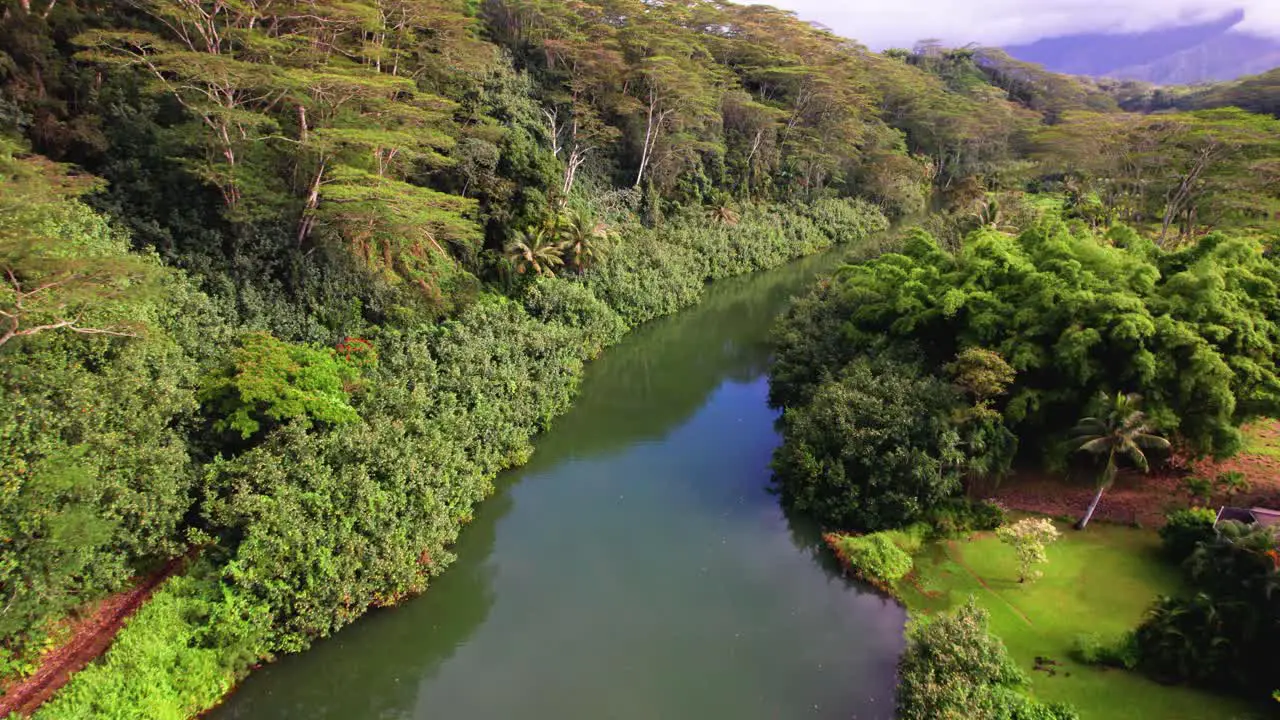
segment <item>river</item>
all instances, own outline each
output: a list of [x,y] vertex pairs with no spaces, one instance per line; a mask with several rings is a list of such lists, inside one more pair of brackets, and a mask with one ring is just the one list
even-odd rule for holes
[[482,505],[456,547],[458,561],[421,596],[393,609],[376,611],[304,653],[288,657],[257,671],[210,717],[220,720],[526,719],[687,719],[891,718],[894,665],[903,643],[904,612],[897,604],[841,577],[809,523],[786,517],[768,490],[770,456],[779,441],[767,400],[768,330],[790,296],[800,292],[838,259],[831,253],[760,274],[716,283],[694,309],[645,325],[590,365],[576,406],[538,440],[532,462],[499,478],[496,495]]

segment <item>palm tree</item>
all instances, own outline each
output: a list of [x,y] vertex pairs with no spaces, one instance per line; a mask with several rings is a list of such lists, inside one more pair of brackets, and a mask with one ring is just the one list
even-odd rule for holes
[[740,214],[727,202],[720,202],[710,208],[708,215],[713,222],[730,227],[735,226],[740,222]]
[[566,211],[558,224],[558,230],[562,248],[569,258],[569,264],[580,274],[601,255],[600,243],[608,239],[612,233],[605,223],[597,220],[587,213],[576,209]]
[[998,200],[994,198],[985,198],[978,203],[976,209],[971,215],[980,227],[1003,232],[1012,232],[1017,230],[1006,222],[1006,218]]
[[1084,417],[1072,431],[1073,452],[1085,452],[1096,458],[1106,457],[1106,465],[1097,480],[1097,491],[1084,516],[1075,526],[1082,531],[1091,519],[1103,494],[1114,482],[1118,469],[1118,460],[1125,459],[1145,473],[1150,469],[1145,451],[1154,449],[1167,450],[1171,447],[1169,441],[1152,433],[1152,429],[1145,424],[1145,415],[1139,410],[1140,395],[1118,393],[1113,397],[1102,395],[1105,411],[1100,417]]
[[515,265],[517,272],[523,274],[531,270],[534,274],[551,277],[555,276],[555,268],[562,266],[564,262],[561,252],[561,246],[548,238],[546,232],[541,229],[528,228],[506,248],[506,255]]

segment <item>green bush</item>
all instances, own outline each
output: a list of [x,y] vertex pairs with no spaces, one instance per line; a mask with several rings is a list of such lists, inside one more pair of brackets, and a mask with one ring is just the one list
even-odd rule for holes
[[887,532],[858,536],[844,536],[836,541],[837,552],[852,570],[868,580],[885,584],[891,584],[904,577],[912,570],[913,564],[911,555],[896,543]]
[[[27,671],[55,624],[73,609],[122,587],[137,570],[180,551],[183,519],[190,509],[195,472],[187,432],[197,408],[195,393],[203,343],[217,343],[221,336],[202,327],[217,321],[204,299],[181,274],[163,269],[155,256],[129,253],[129,239],[79,201],[63,193],[77,183],[33,159],[13,160],[8,143],[0,143],[0,312],[21,318],[23,330],[57,322],[63,315],[96,328],[116,328],[137,337],[79,334],[57,328],[9,338],[0,345],[0,608],[0,673]],[[16,307],[15,282],[47,287]],[[13,327],[4,314],[0,316],[0,337]]]
[[477,504],[492,491],[492,479],[500,470],[525,461],[532,451],[531,438],[569,407],[582,372],[587,344],[582,331],[556,322],[542,323],[529,316],[519,304],[489,296],[446,325],[402,333],[385,332],[376,339],[381,357],[368,390],[356,399],[360,420],[336,430],[308,430],[296,422],[277,429],[247,453],[210,464],[206,478],[205,519],[229,552],[224,578],[272,617],[273,650],[295,651],[351,622],[370,606],[389,605],[420,591],[454,559],[449,550]]
[[1073,707],[1065,703],[1049,703],[1038,701],[1026,694],[1007,688],[997,688],[994,693],[998,699],[999,709],[994,717],[997,720],[1080,720],[1080,715]]
[[604,348],[617,342],[627,331],[626,323],[608,305],[598,298],[583,284],[560,278],[540,278],[528,287],[524,300],[524,306],[531,316],[543,322],[555,322],[581,331],[584,343],[583,356],[594,358]]
[[1071,653],[1074,659],[1085,664],[1106,666],[1131,670],[1139,666],[1140,652],[1135,633],[1127,632],[1118,638],[1106,640],[1095,634],[1082,634],[1075,639]]
[[118,634],[105,656],[72,677],[71,681],[35,714],[36,720],[83,720],[90,717],[105,720],[186,720],[216,703],[255,662],[265,657],[268,614],[209,577],[207,567],[191,575],[174,577],[165,582]]
[[824,198],[807,205],[799,205],[797,212],[812,222],[820,232],[837,243],[855,242],[888,229],[889,222],[883,213],[872,204],[858,198]]
[[1216,512],[1207,508],[1190,508],[1175,511],[1167,515],[1166,523],[1159,531],[1165,553],[1172,561],[1180,563],[1190,556],[1200,543],[1211,540],[1215,535]]
[[221,431],[237,431],[245,440],[256,434],[267,424],[268,428],[293,419],[308,427],[312,421],[336,425],[355,422],[359,417],[349,403],[349,389],[359,376],[359,368],[339,355],[331,348],[317,348],[284,342],[264,332],[248,333],[230,354],[229,362],[204,378],[198,397],[216,419],[215,427]]
[[903,720],[1074,720],[1079,716],[1066,706],[1037,703],[1024,693],[1028,679],[1013,661],[1003,643],[988,632],[988,614],[971,600],[952,613],[913,623],[908,630],[908,644],[898,664],[897,717]]
[[630,224],[621,230],[622,238],[609,249],[603,260],[585,274],[585,282],[595,295],[615,310],[631,327],[696,303],[706,282],[775,267],[840,243],[858,243],[887,227],[887,221],[878,209],[862,200],[823,200],[813,205],[748,205],[734,224],[710,221],[699,211],[686,213],[653,230]]
[[1157,599],[1134,634],[1142,670],[1160,680],[1202,685],[1260,700],[1274,691],[1278,681],[1274,659],[1275,648],[1280,644],[1280,554],[1277,537],[1271,528],[1245,525],[1225,521],[1212,539],[1200,543],[1183,564],[1195,593],[1189,597],[1165,597]]
[[670,314],[697,302],[703,291],[705,280],[703,262],[694,250],[686,246],[668,243],[651,235],[651,231],[629,227],[622,232],[622,238],[609,251],[607,258],[584,275],[588,289],[623,318],[627,325],[633,327],[658,317]]
[[990,501],[976,501],[959,498],[946,501],[928,510],[926,516],[935,533],[944,537],[948,537],[975,531],[992,531],[1005,524],[1007,514],[1003,508]]
[[898,530],[881,531],[888,537],[900,548],[909,555],[913,555],[921,549],[926,541],[934,534],[933,529],[928,523],[923,522],[913,524]]

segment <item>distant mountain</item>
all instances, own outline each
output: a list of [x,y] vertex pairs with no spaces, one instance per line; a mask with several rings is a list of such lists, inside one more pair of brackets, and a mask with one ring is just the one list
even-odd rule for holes
[[1245,17],[1243,11],[1236,11],[1217,20],[1193,25],[1146,32],[1117,34],[1091,33],[1043,39],[1029,44],[1006,47],[1007,53],[1018,59],[1043,65],[1049,70],[1069,74],[1145,81],[1167,85],[1221,81],[1264,72],[1280,65],[1280,40],[1247,34],[1236,29]]

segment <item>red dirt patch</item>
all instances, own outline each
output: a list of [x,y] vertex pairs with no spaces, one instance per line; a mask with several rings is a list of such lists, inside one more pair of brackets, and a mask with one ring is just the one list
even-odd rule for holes
[[[1147,474],[1122,472],[1113,486],[1103,495],[1094,518],[1124,524],[1139,524],[1146,527],[1160,527],[1168,511],[1189,506],[1192,502],[1182,483],[1188,475],[1212,479],[1225,472],[1241,472],[1249,482],[1249,489],[1232,497],[1214,495],[1208,506],[1214,508],[1227,504],[1240,506],[1280,508],[1280,458],[1253,454],[1241,454],[1233,458],[1219,462],[1208,460],[1187,462],[1183,468],[1171,468]],[[1061,476],[1030,472],[1017,472],[996,490],[992,497],[1010,508],[1054,516],[1078,517],[1083,514],[1096,489],[1088,478],[1067,479]]]
[[68,641],[42,656],[38,670],[28,678],[6,688],[5,693],[0,699],[0,717],[7,717],[12,711],[27,717],[69,681],[70,677],[105,652],[123,625],[153,593],[162,582],[182,568],[187,558],[176,558],[132,589],[115,594],[86,609],[84,615],[71,626]]
[[[1144,526],[1160,526],[1168,510],[1188,505],[1188,500],[1178,476],[1170,474],[1145,475],[1122,473],[1100,501],[1093,519],[1125,524],[1140,524]],[[1094,486],[1085,479],[1069,479],[1056,475],[1021,471],[1006,480],[994,494],[996,500],[1013,509],[1059,517],[1077,518],[1083,514],[1095,492]]]

